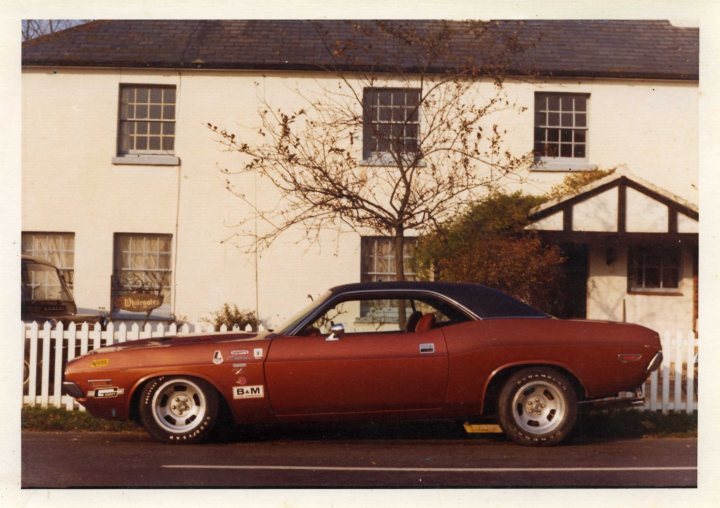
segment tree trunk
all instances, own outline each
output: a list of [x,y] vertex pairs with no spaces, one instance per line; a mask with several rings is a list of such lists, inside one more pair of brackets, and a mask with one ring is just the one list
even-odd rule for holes
[[394,250],[396,274],[396,280],[401,281],[405,280],[404,257],[404,231],[402,227],[398,227],[395,232],[394,243]]
[[[402,227],[398,227],[395,232],[394,243],[394,250],[396,274],[396,280],[401,281],[405,280],[404,257],[404,230]],[[400,329],[403,330],[406,328],[407,319],[406,310],[406,300],[398,300],[398,324]]]

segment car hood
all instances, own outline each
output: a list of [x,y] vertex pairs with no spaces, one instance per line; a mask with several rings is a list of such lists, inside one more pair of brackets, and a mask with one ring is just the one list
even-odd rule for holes
[[257,333],[255,332],[240,332],[236,333],[218,332],[218,333],[178,335],[135,340],[114,344],[89,351],[88,354],[105,354],[113,352],[140,349],[163,348],[190,344],[203,343],[240,342],[261,340],[269,338],[270,332]]

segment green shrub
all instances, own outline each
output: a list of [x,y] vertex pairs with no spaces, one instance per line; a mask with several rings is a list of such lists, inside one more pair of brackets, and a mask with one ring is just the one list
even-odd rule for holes
[[417,270],[421,277],[447,281],[478,282],[503,291],[525,302],[552,313],[562,305],[563,259],[560,247],[543,243],[537,232],[524,229],[529,224],[528,213],[532,208],[542,202],[543,198],[516,192],[508,195],[498,192],[488,196],[473,204],[466,213],[438,226],[433,232],[420,237],[416,251]]

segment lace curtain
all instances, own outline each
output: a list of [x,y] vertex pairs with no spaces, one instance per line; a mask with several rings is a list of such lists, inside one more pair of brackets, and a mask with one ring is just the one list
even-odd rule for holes
[[22,254],[40,258],[50,262],[59,269],[67,285],[72,288],[74,280],[74,233],[42,233],[28,232],[22,234]]

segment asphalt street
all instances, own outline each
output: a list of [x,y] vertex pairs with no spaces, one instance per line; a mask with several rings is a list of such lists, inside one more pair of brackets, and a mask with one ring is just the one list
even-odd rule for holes
[[381,427],[355,432],[353,428],[316,427],[303,429],[239,432],[220,442],[197,445],[164,445],[152,441],[143,433],[46,433],[24,432],[22,436],[22,488],[173,487],[293,488],[464,487],[479,488],[518,487],[692,487],[697,485],[697,439],[634,439],[574,440],[565,445],[549,448],[533,448],[512,444],[499,434],[465,435],[461,432],[430,426],[415,427],[409,432],[404,428]]

